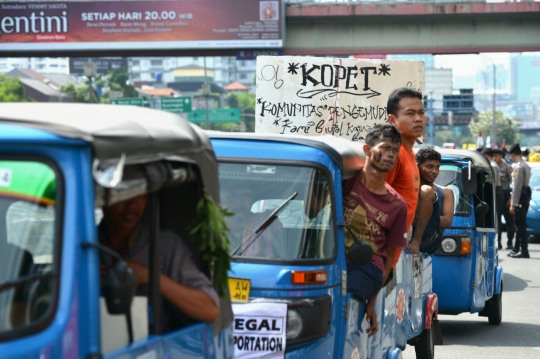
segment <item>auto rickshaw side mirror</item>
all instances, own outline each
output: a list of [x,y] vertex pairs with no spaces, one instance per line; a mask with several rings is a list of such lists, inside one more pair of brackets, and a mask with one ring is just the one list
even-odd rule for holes
[[130,314],[132,301],[135,295],[137,284],[136,279],[131,269],[125,261],[115,252],[109,248],[97,243],[89,242],[82,242],[83,248],[90,247],[95,247],[117,259],[116,264],[109,268],[102,282],[102,293],[105,299],[107,309],[110,314]]
[[476,168],[475,168],[471,166],[467,166],[462,168],[461,176],[462,184],[462,189],[464,193],[470,195],[476,193],[477,189],[477,179]]
[[123,261],[118,261],[107,273],[103,282],[103,295],[104,295],[108,311],[111,314],[125,314],[130,312],[131,308],[131,304],[135,294],[136,288],[136,280],[130,267]]
[[365,242],[358,239],[347,224],[342,223],[338,225],[345,228],[350,234],[353,238],[355,242],[348,250],[348,257],[351,263],[359,266],[367,264],[370,262],[373,255],[374,254],[373,249],[370,245]]
[[480,201],[475,207],[475,212],[476,216],[483,216],[487,214],[489,210],[489,206],[486,202]]

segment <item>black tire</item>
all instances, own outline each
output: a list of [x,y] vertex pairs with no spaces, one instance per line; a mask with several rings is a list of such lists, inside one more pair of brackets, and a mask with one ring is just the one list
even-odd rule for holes
[[489,300],[490,302],[490,306],[489,310],[488,319],[490,325],[500,325],[502,321],[502,300],[503,286],[501,282],[501,291],[500,293],[495,295]]
[[435,350],[433,334],[433,324],[429,329],[425,329],[418,337],[418,341],[415,346],[416,359],[434,359]]

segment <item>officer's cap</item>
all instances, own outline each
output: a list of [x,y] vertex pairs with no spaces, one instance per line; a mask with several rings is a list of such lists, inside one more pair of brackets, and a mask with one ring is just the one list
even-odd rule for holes
[[504,155],[504,151],[500,149],[493,149],[492,152],[493,155],[497,154],[502,155]]
[[509,152],[511,154],[517,155],[521,155],[522,152],[520,147],[519,143],[512,145]]
[[493,150],[490,148],[488,147],[481,149],[481,153],[488,156],[492,156],[493,154]]

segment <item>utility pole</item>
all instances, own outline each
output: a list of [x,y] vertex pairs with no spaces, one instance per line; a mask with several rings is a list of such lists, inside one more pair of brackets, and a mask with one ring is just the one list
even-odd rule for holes
[[89,103],[93,103],[93,93],[92,88],[93,90],[92,83],[92,76],[90,76],[88,77],[89,81]]
[[206,126],[208,130],[211,129],[210,125],[208,109],[208,97],[210,93],[209,89],[209,85],[207,82],[207,72],[206,59],[206,55],[204,58],[204,76],[203,93],[205,97],[205,104],[206,122]]
[[429,122],[429,144],[434,147],[434,110],[433,105],[434,107],[433,91],[432,93],[431,91],[430,96],[427,100],[429,107],[428,106]]
[[84,74],[89,80],[89,102],[93,104],[93,93],[92,78],[97,75],[97,70],[96,63],[91,61],[91,58],[89,61],[84,64]]
[[497,134],[496,113],[496,69],[495,64],[492,60],[493,70],[493,120],[493,144],[497,144]]

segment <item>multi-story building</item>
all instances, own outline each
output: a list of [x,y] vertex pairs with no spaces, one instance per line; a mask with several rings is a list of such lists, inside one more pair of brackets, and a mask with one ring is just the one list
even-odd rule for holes
[[513,98],[518,101],[540,101],[540,56],[536,55],[528,55],[518,54],[511,57],[511,73],[512,80],[511,82]]
[[[222,87],[234,81],[238,81],[250,87],[254,88],[254,81],[256,62],[247,60],[243,61],[238,61],[233,57],[206,57],[206,65],[204,57],[132,57],[130,60],[130,74],[133,80],[152,81],[161,81],[165,83],[177,81],[175,71],[192,67],[192,69],[201,68],[202,70],[206,66],[208,72],[206,76],[209,80]],[[212,75],[209,75],[210,71]]]
[[17,68],[24,68],[33,70],[42,73],[69,73],[69,65],[67,57],[40,57],[26,58],[20,57],[22,58],[0,58],[0,73],[5,73]]
[[[439,69],[435,68],[425,68],[425,95],[433,99],[438,100],[442,100],[444,95],[451,94],[453,89],[453,73],[452,69],[442,68]],[[442,105],[441,102],[437,104]]]

